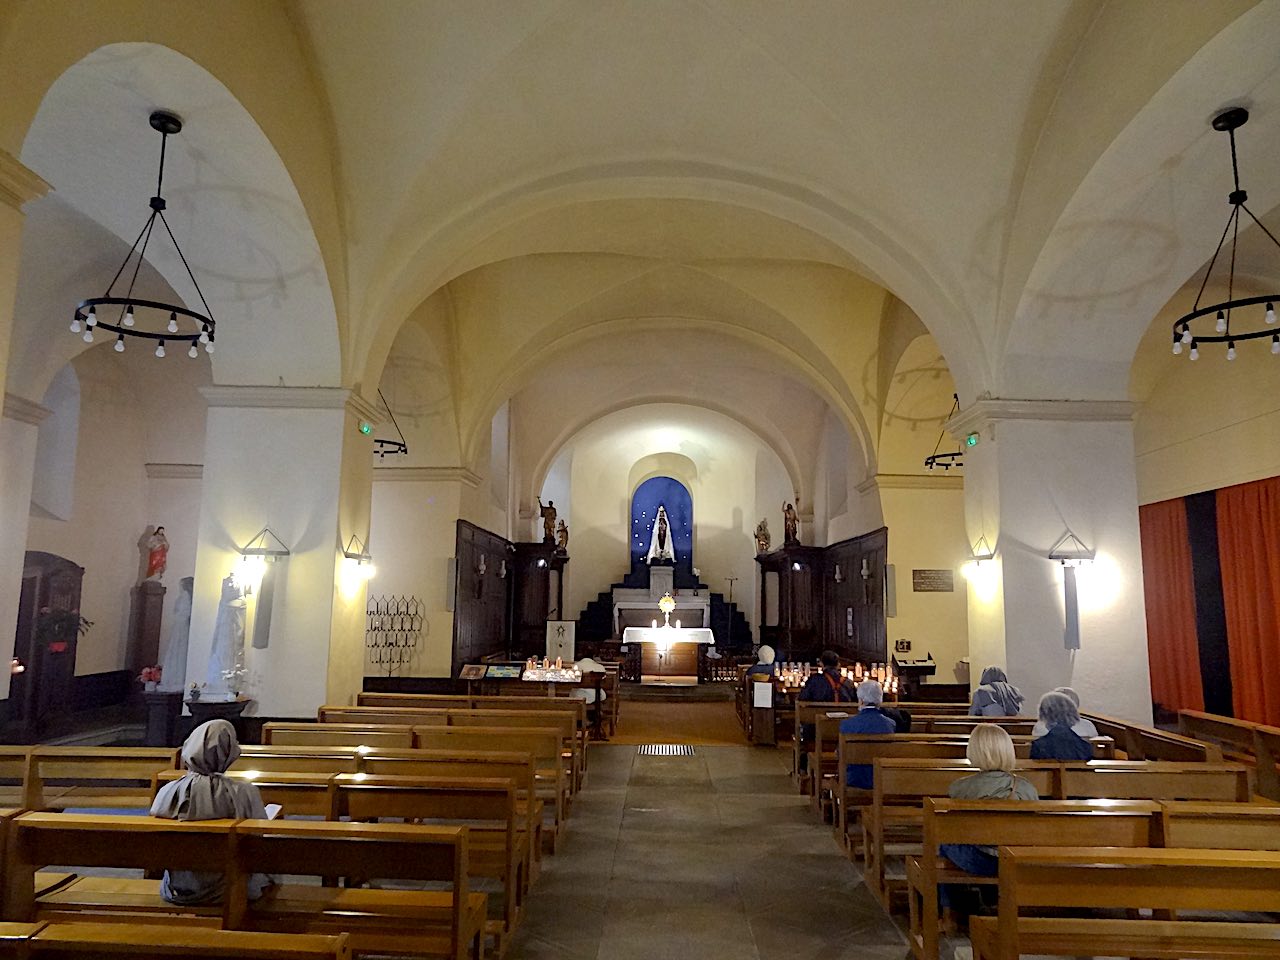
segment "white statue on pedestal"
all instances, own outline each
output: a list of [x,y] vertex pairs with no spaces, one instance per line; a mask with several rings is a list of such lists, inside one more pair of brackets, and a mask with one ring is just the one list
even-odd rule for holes
[[233,577],[227,576],[222,582],[222,589],[206,678],[206,690],[210,694],[209,699],[231,699],[231,695],[238,692],[237,688],[244,671],[244,649],[246,610],[247,606],[243,591],[236,583]]
[[652,564],[655,560],[659,561],[668,560],[674,562],[676,557],[673,547],[673,535],[664,506],[660,504],[657,513],[652,529],[650,546],[645,559],[646,564]]

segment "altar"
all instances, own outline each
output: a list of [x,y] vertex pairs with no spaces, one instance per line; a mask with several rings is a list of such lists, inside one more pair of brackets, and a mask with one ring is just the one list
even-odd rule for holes
[[639,644],[642,682],[664,681],[681,681],[696,683],[699,675],[699,659],[702,652],[715,643],[713,632],[707,628],[681,628],[661,626],[657,627],[626,627],[621,638],[624,645]]
[[673,595],[675,606],[671,614],[671,622],[686,628],[710,628],[710,604],[708,596],[675,592],[672,566],[654,566],[648,570],[649,586],[639,588],[615,587],[612,592],[614,636],[622,636],[626,629],[653,624],[657,615],[657,603],[665,595]]

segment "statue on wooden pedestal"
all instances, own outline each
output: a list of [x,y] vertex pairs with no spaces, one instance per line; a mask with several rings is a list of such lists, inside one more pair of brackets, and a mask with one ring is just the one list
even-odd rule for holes
[[767,518],[763,518],[756,527],[754,533],[757,554],[764,554],[769,552],[771,548],[771,535],[768,528],[767,522]]
[[147,558],[145,580],[162,580],[167,564],[167,556],[169,545],[162,526],[156,526],[152,535],[146,540]]
[[557,512],[552,499],[543,505],[540,497],[538,499],[540,516],[543,522],[543,543],[552,544],[556,543],[555,530]]
[[646,564],[652,564],[656,561],[675,561],[676,557],[673,547],[673,537],[666,511],[664,505],[660,504],[657,513],[652,529],[650,546],[646,558]]
[[569,531],[566,523],[562,519],[558,521],[557,532],[557,552],[562,554],[567,553],[567,548],[569,540]]
[[783,512],[784,514],[784,546],[788,546],[799,545],[798,530],[798,516],[792,503],[788,502],[784,504]]

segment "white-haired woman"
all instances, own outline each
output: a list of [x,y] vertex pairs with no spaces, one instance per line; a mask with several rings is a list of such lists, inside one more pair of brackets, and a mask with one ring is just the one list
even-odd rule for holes
[[771,646],[763,644],[759,647],[757,663],[747,670],[748,678],[766,678],[775,676],[777,672],[776,655],[774,650]]
[[[1071,727],[1072,731],[1085,740],[1099,736],[1096,726],[1088,719],[1081,716]],[[1063,694],[1069,698],[1079,711],[1081,701],[1079,695],[1073,688],[1066,686],[1059,686],[1053,692]],[[1037,720],[1031,734],[1033,738],[1039,738],[1048,733],[1049,728],[1043,720]]]
[[1038,708],[1039,722],[1044,724],[1047,732],[1031,742],[1031,759],[1061,761],[1087,761],[1093,759],[1093,749],[1091,743],[1074,732],[1074,726],[1080,719],[1077,707],[1069,697],[1062,693],[1052,691],[1042,696]]

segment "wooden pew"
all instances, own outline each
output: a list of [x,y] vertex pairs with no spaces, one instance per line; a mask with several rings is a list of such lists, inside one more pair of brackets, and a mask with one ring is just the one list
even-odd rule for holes
[[555,727],[559,730],[566,749],[569,765],[567,771],[572,794],[576,793],[581,786],[585,769],[587,740],[584,735],[580,739],[575,717],[571,713],[542,711],[485,709],[451,710],[447,712],[449,726],[536,728],[534,727]]
[[[5,918],[29,922],[45,919],[132,923],[140,920],[269,932],[320,934],[349,933],[352,951],[479,960],[483,955],[485,895],[470,892],[467,877],[467,829],[463,827],[287,821],[170,821],[155,818],[33,813],[12,820],[5,894]],[[222,904],[191,906],[170,905],[159,896],[159,881],[90,876],[37,898],[34,870],[49,863],[159,871],[171,867],[222,873],[228,878]],[[247,902],[247,878],[254,873],[448,882],[449,890],[434,891],[339,888],[285,883],[271,887],[258,902]]]
[[1160,804],[1149,801],[959,801],[925,797],[923,808],[923,842],[921,856],[907,858],[907,889],[909,905],[909,942],[916,960],[939,960],[939,891],[942,884],[996,884],[997,878],[976,877],[958,868],[939,853],[943,844],[1064,846],[1099,845],[1114,847],[1148,847],[1159,835]]
[[[946,798],[953,782],[975,772],[974,768],[964,759],[876,759],[871,803],[862,810],[861,824],[864,878],[869,890],[890,910],[894,893],[905,888],[905,879],[887,877],[887,848],[890,843],[918,843],[922,832],[924,800],[929,797]],[[1054,797],[1060,765],[1049,763],[1019,763],[1018,775],[1030,781],[1042,797]]]
[[1179,728],[1184,735],[1216,744],[1225,749],[1229,759],[1253,763],[1256,768],[1257,792],[1268,799],[1280,801],[1280,728],[1197,711],[1183,710],[1179,712]]
[[465,695],[394,693],[380,692],[362,692],[357,694],[356,705],[362,707],[411,707],[420,707],[442,709],[450,709],[454,708],[469,709],[476,698]]
[[[31,747],[25,746],[0,746],[0,807],[22,807],[27,799],[24,789],[24,784],[27,773],[27,757]],[[45,792],[51,797],[57,794],[57,790],[51,789]]]
[[230,767],[230,771],[252,771],[276,773],[321,773],[334,774],[359,772],[362,755],[371,751],[350,747],[313,747],[290,745],[279,746],[263,745],[241,745],[241,755]]
[[460,751],[416,749],[411,751],[380,751],[363,757],[361,772],[371,777],[388,776],[466,779],[507,779],[512,781],[517,795],[517,808],[523,817],[519,828],[527,835],[526,865],[524,873],[526,886],[536,879],[541,856],[544,801],[537,797],[536,767],[532,754],[507,751]]
[[1280,806],[1255,804],[1170,801],[1161,804],[1160,840],[1162,846],[1189,849],[1231,849],[1280,850]]
[[[265,804],[280,804],[283,816],[303,816],[328,817],[334,807],[337,774],[320,772],[316,773],[279,773],[254,770],[232,770],[224,774],[227,778],[253,783],[258,789]],[[185,775],[183,771],[166,771],[157,775],[153,787],[153,793],[169,782]]]
[[1031,736],[1036,723],[1036,719],[1019,717],[962,717],[944,716],[913,717],[911,733],[930,734],[941,734],[957,736],[968,736],[977,725],[994,724],[1001,727],[1012,736]]
[[73,808],[146,808],[149,804],[152,777],[158,772],[178,767],[178,751],[170,748],[68,747],[34,747],[28,752],[22,806],[29,810],[63,810]]
[[511,751],[530,754],[534,757],[536,780],[536,796],[549,801],[552,815],[551,829],[545,833],[554,854],[569,812],[569,789],[562,758],[560,730],[553,728],[466,727],[462,726],[437,727],[415,727],[418,749],[458,752]]
[[1248,802],[1253,796],[1252,771],[1243,764],[1148,761],[1099,760],[1084,764],[1063,764],[1055,796],[1062,799],[1087,798],[1186,800],[1233,802]]
[[317,721],[322,724],[354,724],[364,726],[408,726],[447,725],[448,708],[383,708],[336,706],[325,705],[317,710]]
[[1045,917],[1023,917],[1026,909],[1078,908],[1280,912],[1280,853],[1268,851],[1228,851],[1003,846],[999,848],[999,916],[971,918],[970,929],[976,960],[1012,960],[1026,954],[1186,958],[1280,958],[1280,939],[1276,924],[1235,923],[1224,921],[1153,920]]
[[402,749],[415,746],[412,725],[383,725],[344,723],[306,723],[270,722],[263,725],[262,732],[263,746],[318,746],[322,747],[341,746]]
[[[67,958],[84,957],[96,960],[110,956],[129,958],[156,957],[224,958],[232,960],[350,960],[351,948],[347,934],[315,935],[247,932],[151,924],[68,923],[0,924],[0,941],[8,940],[4,928],[27,927],[32,931],[22,945],[22,952],[11,955],[38,958]],[[0,956],[10,956],[0,948]]]
[[486,931],[493,936],[498,956],[505,955],[509,938],[515,931],[526,885],[524,870],[527,859],[528,834],[519,830],[515,784],[510,779],[455,779],[355,774],[335,777],[335,803],[329,819],[365,821],[398,818],[420,821],[467,821],[469,836],[467,869],[470,876],[494,879],[500,882],[501,919],[488,921]]
[[1081,714],[1093,722],[1100,735],[1110,737],[1116,742],[1118,750],[1123,751],[1127,760],[1160,760],[1176,762],[1221,762],[1223,758],[1221,749],[1215,745],[1173,733],[1092,713]]
[[[856,710],[856,704],[813,701],[798,701],[795,705],[795,717],[796,731],[792,741],[793,745],[791,770],[801,793],[805,795],[813,795],[814,772],[807,769],[802,773],[801,754],[814,751],[811,744],[802,745],[800,735],[800,725],[814,725],[819,717],[831,713],[849,715]],[[804,762],[807,766],[809,757]],[[838,721],[844,717],[834,718]]]

